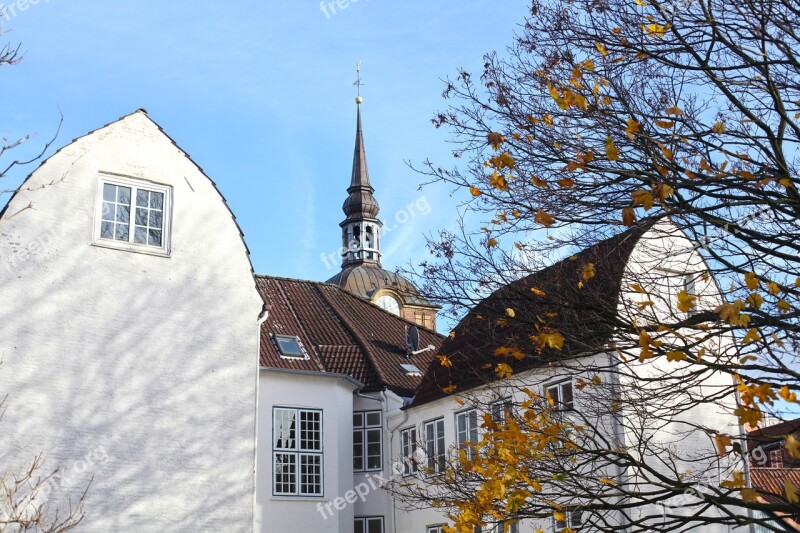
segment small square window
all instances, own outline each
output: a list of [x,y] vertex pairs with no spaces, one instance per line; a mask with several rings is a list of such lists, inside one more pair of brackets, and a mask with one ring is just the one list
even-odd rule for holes
[[295,336],[279,335],[273,335],[274,340],[281,356],[285,358],[304,359],[308,357],[306,352],[303,347],[299,337]]
[[142,182],[128,178],[113,176],[102,176],[99,189],[98,211],[93,244],[101,246],[166,256],[169,252],[170,187],[148,182]]

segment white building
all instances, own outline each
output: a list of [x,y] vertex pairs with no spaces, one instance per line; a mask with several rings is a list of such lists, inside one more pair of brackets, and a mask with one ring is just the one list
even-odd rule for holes
[[264,305],[256,289],[247,250],[235,219],[212,181],[141,109],[71,143],[46,160],[24,183],[0,216],[0,301],[4,310],[0,326],[0,392],[8,396],[0,439],[4,470],[21,471],[40,453],[46,458],[41,474],[61,469],[38,499],[63,510],[89,487],[81,531],[171,531],[251,530],[253,517],[258,341],[257,319]]
[[[599,321],[566,305],[578,301],[648,320],[647,313],[673,313],[676,290],[691,290],[702,308],[714,309],[720,297],[693,245],[668,223],[630,230],[504,288],[472,310],[447,341],[432,330],[437,307],[423,299],[410,282],[381,268],[381,225],[367,170],[359,112],[354,163],[342,227],[342,272],[326,283],[253,275],[240,230],[212,181],[141,110],[81,138],[54,154],[34,172],[0,215],[0,297],[5,313],[0,325],[0,392],[9,395],[0,441],[5,463],[23,469],[37,453],[45,454],[48,468],[62,467],[66,476],[55,483],[46,498],[60,507],[78,498],[91,479],[81,531],[212,531],[404,533],[439,533],[446,519],[433,508],[408,512],[380,486],[387,480],[403,480],[415,468],[404,460],[416,446],[427,453],[422,465],[430,466],[479,434],[478,413],[458,404],[449,389],[489,411],[520,399],[514,381],[556,395],[580,412],[593,406],[574,384],[621,360],[607,346],[620,332],[598,327]],[[554,325],[565,335],[565,349],[544,358],[530,350],[530,324],[543,312],[558,311]],[[686,412],[658,439],[683,429],[688,420],[736,433],[735,421],[711,407]],[[514,364],[515,380],[500,382],[493,369],[496,347],[514,344],[531,352]],[[637,442],[635,413],[605,419],[611,436],[622,444]],[[651,362],[636,368],[652,376],[675,371],[674,363]],[[713,441],[695,436],[676,445],[713,451]],[[518,531],[555,530],[556,523],[518,523]],[[408,350],[406,337],[416,322],[420,336],[418,350]],[[516,306],[516,322],[500,328],[495,320]],[[637,391],[635,383],[607,375],[618,390]],[[579,287],[582,266],[592,262],[597,274]],[[706,393],[728,383],[711,379],[702,384]],[[553,301],[537,299],[531,288],[543,289]],[[609,477],[633,482],[625,472],[608,472]],[[454,366],[441,366],[437,353],[448,355]],[[641,305],[647,293],[653,305]]]

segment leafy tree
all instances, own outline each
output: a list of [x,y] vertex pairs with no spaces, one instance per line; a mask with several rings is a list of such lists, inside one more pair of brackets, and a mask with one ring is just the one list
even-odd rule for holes
[[[507,53],[487,55],[479,77],[462,70],[443,92],[450,105],[434,118],[434,125],[450,130],[461,165],[448,171],[429,162],[422,171],[432,180],[465,192],[460,232],[442,232],[428,243],[436,259],[421,265],[426,292],[458,316],[510,283],[605,238],[665,217],[697,245],[724,301],[708,309],[684,281],[650,271],[645,282],[676,286],[667,302],[658,302],[642,282],[621,288],[639,295],[636,310],[573,298],[558,298],[562,309],[592,306],[593,319],[617,333],[612,347],[584,346],[598,354],[611,349],[622,363],[597,369],[599,374],[642,380],[638,366],[662,364],[656,385],[609,391],[606,379],[586,385],[586,394],[597,394],[597,411],[569,420],[552,416],[552,403],[533,392],[508,423],[498,426],[486,418],[480,453],[458,455],[447,475],[397,489],[410,505],[433,504],[447,508],[460,532],[499,519],[563,517],[563,502],[581,504],[584,522],[599,530],[684,531],[712,524],[741,525],[755,523],[780,531],[759,512],[797,513],[798,487],[788,482],[779,498],[769,498],[746,484],[746,442],[731,428],[696,425],[681,438],[709,437],[717,458],[735,464],[726,477],[699,490],[697,477],[715,459],[707,454],[682,454],[649,439],[647,429],[695,408],[723,409],[740,424],[763,425],[767,416],[780,420],[796,403],[800,385],[800,196],[798,192],[798,146],[800,142],[800,3],[795,0],[663,2],[659,0],[536,0]],[[550,362],[576,374],[592,371],[575,358],[554,356],[570,336],[548,322],[548,317],[518,312],[540,296],[530,292],[498,303],[482,320],[523,323],[531,336],[527,345],[508,345],[493,369],[503,379],[514,373],[513,361],[550,354]],[[642,417],[628,429],[642,431],[635,449],[619,449],[598,421],[619,409]],[[574,283],[590,287],[596,265],[586,261]],[[800,456],[796,438],[786,435],[786,449]],[[678,511],[666,504],[694,490]],[[607,472],[619,467],[624,474],[614,477]],[[710,379],[716,388],[701,388]]]

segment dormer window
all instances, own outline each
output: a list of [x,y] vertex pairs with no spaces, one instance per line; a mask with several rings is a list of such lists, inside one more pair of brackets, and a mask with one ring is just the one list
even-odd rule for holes
[[169,251],[170,208],[171,204],[170,194],[171,188],[163,185],[139,181],[121,177],[102,176],[99,187],[98,211],[94,241],[95,245],[159,255],[168,255]]
[[273,335],[273,339],[282,358],[297,359],[307,359],[308,355],[303,347],[299,337],[295,336],[279,335]]

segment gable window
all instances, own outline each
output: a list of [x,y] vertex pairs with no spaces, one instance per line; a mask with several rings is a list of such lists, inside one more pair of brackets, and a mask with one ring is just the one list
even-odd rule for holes
[[104,176],[100,184],[99,213],[95,234],[94,244],[130,250],[164,254],[168,254],[170,207],[170,187],[118,177]]
[[783,449],[780,447],[769,451],[769,468],[784,468],[783,453]]
[[284,358],[307,359],[308,355],[303,347],[299,337],[295,336],[281,335],[273,335],[273,339],[278,349],[280,356]]
[[424,423],[425,448],[427,463],[426,465],[429,473],[440,473],[444,471],[445,467],[445,448],[444,425],[444,418]]
[[582,511],[575,509],[563,511],[563,519],[559,520],[554,519],[554,530],[556,533],[561,532],[564,528],[569,528],[577,532],[582,525]]
[[401,451],[403,463],[403,475],[411,475],[417,472],[418,468],[417,459],[418,454],[417,435],[417,427],[413,427],[405,429],[401,433]]
[[274,407],[273,413],[273,495],[294,496],[321,496],[323,492],[322,411],[317,410]]
[[473,457],[475,445],[478,443],[478,412],[474,409],[461,412],[456,414],[456,434],[457,448],[460,450],[466,450],[469,458]]
[[353,412],[353,466],[355,472],[382,470],[382,435],[383,431],[381,411]]
[[384,521],[383,517],[356,517],[354,523],[354,533],[384,533]]
[[564,381],[559,383],[549,385],[545,388],[547,393],[553,401],[556,408],[561,411],[569,411],[574,410],[573,388],[571,381]]

